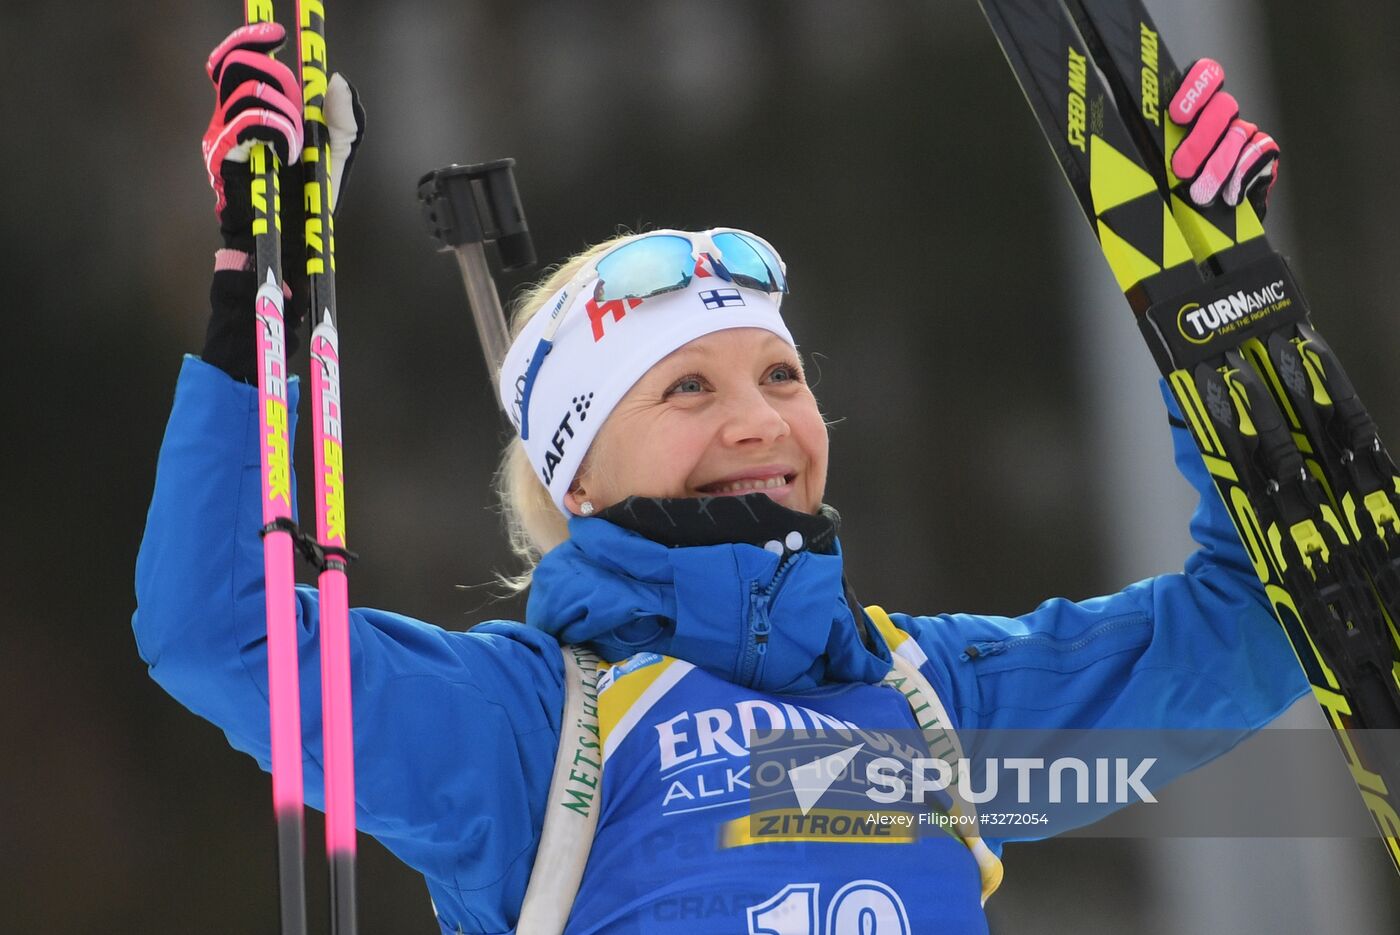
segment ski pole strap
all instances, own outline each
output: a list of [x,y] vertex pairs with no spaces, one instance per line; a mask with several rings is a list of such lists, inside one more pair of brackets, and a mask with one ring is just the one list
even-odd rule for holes
[[[562,933],[576,899],[597,826],[600,803],[602,757],[597,700],[597,682],[601,660],[597,654],[578,646],[561,645],[565,693],[559,746],[549,790],[542,830],[516,929],[519,935],[558,935]],[[572,792],[578,788],[581,766],[590,767],[594,782],[592,795],[584,797]]]
[[265,538],[269,535],[278,532],[285,532],[291,534],[294,540],[302,536],[298,526],[293,520],[285,517],[277,517],[259,529],[259,538]]
[[344,571],[351,562],[359,558],[357,553],[342,547],[322,544],[303,534],[297,541],[298,550],[303,559],[320,573],[332,568]]
[[340,546],[320,544],[313,537],[301,531],[297,523],[287,517],[277,517],[258,530],[259,536],[263,538],[278,531],[288,533],[298,554],[319,573],[327,570],[333,561],[338,569],[343,570],[352,562],[359,559],[358,553]]

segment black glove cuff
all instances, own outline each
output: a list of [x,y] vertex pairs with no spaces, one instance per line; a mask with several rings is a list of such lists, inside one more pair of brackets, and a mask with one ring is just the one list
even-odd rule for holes
[[[251,197],[252,174],[248,164],[225,161],[221,168],[224,182],[225,206],[219,217],[221,238],[226,247],[251,254],[255,252],[255,241],[252,229],[255,214]],[[304,207],[302,201],[301,188],[304,177],[302,165],[282,165],[279,175],[279,202],[281,209],[280,225],[284,274],[298,263],[304,263],[303,248]]]
[[[211,313],[202,358],[238,380],[255,385],[257,381],[257,358],[255,338],[255,299],[258,283],[255,267],[244,270],[217,269],[214,274],[210,294]],[[302,165],[282,166],[280,181],[282,214],[281,223],[282,268],[284,280],[291,293],[284,303],[287,357],[289,361],[300,347],[300,330],[309,291],[302,238],[303,214],[300,192]],[[252,228],[254,214],[251,198],[251,170],[248,164],[226,161],[221,165],[226,203],[220,218],[220,234],[225,247],[253,257],[257,250]]]
[[[253,385],[258,384],[255,301],[257,290],[257,278],[255,269],[241,270],[219,270],[214,273],[210,293],[211,316],[201,357],[206,362],[221,369],[235,379]],[[296,302],[284,302],[286,323],[285,345],[287,359],[291,360],[300,347],[300,329],[303,317]]]
[[253,210],[251,202],[251,170],[247,163],[225,161],[221,167],[224,190],[225,206],[219,217],[221,238],[226,247],[250,254],[254,252],[255,244],[252,232]]

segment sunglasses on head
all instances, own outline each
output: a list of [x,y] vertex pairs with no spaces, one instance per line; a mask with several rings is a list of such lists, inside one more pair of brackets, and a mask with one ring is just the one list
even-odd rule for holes
[[592,298],[598,302],[632,299],[640,300],[687,288],[701,270],[735,286],[771,294],[789,292],[783,262],[770,244],[752,233],[728,228],[716,228],[701,232],[662,230],[642,234],[619,244],[588,262],[573,278],[550,313],[551,317],[535,349],[521,385],[520,430],[522,439],[529,439],[529,402],[538,371],[553,345],[554,337],[578,289],[596,279]]
[[643,299],[686,288],[693,279],[700,264],[706,261],[708,270],[725,282],[770,294],[788,292],[782,261],[770,244],[755,235],[734,229],[718,228],[702,232],[659,231],[648,233],[618,245],[590,262],[574,280],[583,284],[596,275],[597,281],[594,296],[595,300]]

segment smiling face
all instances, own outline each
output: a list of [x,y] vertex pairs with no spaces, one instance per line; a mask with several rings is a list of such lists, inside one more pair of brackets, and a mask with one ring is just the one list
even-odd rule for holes
[[733,328],[698,337],[659,361],[633,386],[607,417],[564,503],[576,515],[585,499],[601,510],[631,495],[660,497],[698,497],[763,492],[785,507],[813,514],[822,502],[828,461],[827,430],[793,347],[776,335],[760,328]]

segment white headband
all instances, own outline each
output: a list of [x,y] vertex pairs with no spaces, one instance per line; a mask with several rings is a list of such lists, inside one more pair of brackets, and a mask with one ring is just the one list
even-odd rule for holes
[[[615,300],[599,303],[593,297],[597,277],[580,288],[572,283],[549,298],[511,345],[500,371],[498,391],[504,408],[519,434],[528,416],[528,438],[522,434],[526,455],[561,512],[568,513],[563,501],[592,442],[604,421],[629,389],[656,363],[691,340],[724,329],[754,327],[769,331],[796,346],[779,313],[781,294],[772,295],[726,282],[702,267],[685,289],[644,299]],[[546,359],[539,366],[525,413],[523,396],[532,357],[550,322],[562,316]]]

